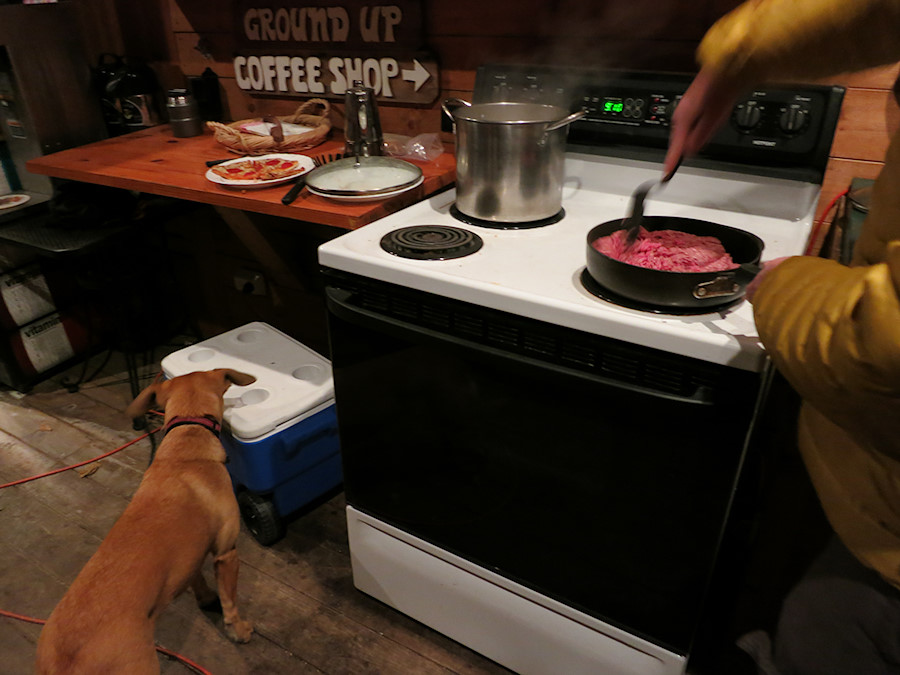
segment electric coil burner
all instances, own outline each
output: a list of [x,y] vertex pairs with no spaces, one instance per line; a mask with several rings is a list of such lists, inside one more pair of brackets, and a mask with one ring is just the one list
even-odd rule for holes
[[505,222],[493,221],[477,218],[464,213],[454,204],[449,208],[450,215],[461,222],[471,225],[492,229],[502,229],[509,230],[538,228],[554,224],[562,220],[565,216],[565,209],[561,209],[555,214],[547,218],[530,221],[518,222]]
[[390,253],[403,258],[422,260],[447,260],[467,256],[481,249],[483,241],[477,234],[461,228],[439,225],[423,225],[404,228],[392,231],[383,236],[380,243],[381,248]]
[[[731,562],[740,560],[755,517],[761,455],[770,446],[767,393],[772,380],[772,365],[758,338],[751,305],[743,299],[690,314],[666,307],[634,306],[593,284],[585,269],[586,236],[599,223],[626,218],[636,186],[660,178],[670,116],[691,78],[661,73],[576,72],[573,68],[485,66],[476,78],[473,102],[538,101],[590,111],[569,128],[562,199],[565,216],[538,223],[461,222],[450,189],[325,243],[317,251],[324,275],[353,579],[357,588],[523,675],[705,675],[729,672],[716,655],[734,644],[735,608],[755,601],[734,598],[740,586]],[[707,221],[751,233],[764,242],[763,261],[805,252],[842,100],[840,88],[805,86],[751,91],[703,156],[690,159],[646,205],[647,214]],[[785,123],[800,115],[807,122],[798,130]]]

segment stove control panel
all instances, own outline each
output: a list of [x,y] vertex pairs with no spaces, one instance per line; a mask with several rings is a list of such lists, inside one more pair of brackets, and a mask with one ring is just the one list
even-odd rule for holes
[[618,89],[613,87],[586,87],[581,95],[581,105],[589,111],[586,119],[597,123],[636,127],[642,125],[652,127],[667,127],[671,116],[681,97],[681,93],[657,91],[652,90],[640,91],[629,88]]
[[[719,133],[714,142],[718,146],[742,147],[774,153],[805,154],[814,149],[827,116],[829,92],[810,90],[800,92],[790,89],[760,89],[752,92],[734,107],[730,121]],[[581,128],[583,132],[592,126],[604,136],[668,138],[671,119],[684,90],[655,88],[639,89],[632,85],[610,86],[585,86],[579,96],[578,103],[589,111]]]
[[[663,149],[667,146],[672,115],[692,79],[692,75],[635,71],[593,71],[547,66],[520,66],[498,65],[479,68],[472,102],[511,101],[536,102],[562,106],[568,110],[587,109],[587,115],[570,127],[568,143],[600,151],[611,148]],[[753,91],[735,105],[730,120],[704,150],[701,156],[739,164],[807,169],[824,172],[842,101],[843,89],[839,87],[805,85],[797,87],[772,87]]]

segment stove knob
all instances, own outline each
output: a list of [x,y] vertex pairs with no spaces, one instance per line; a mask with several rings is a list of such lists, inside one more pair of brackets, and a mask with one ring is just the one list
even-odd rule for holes
[[736,126],[743,131],[748,131],[756,127],[760,120],[761,114],[759,106],[750,100],[736,107],[734,118]]
[[807,112],[797,107],[791,106],[784,111],[781,116],[779,122],[780,129],[785,133],[792,134],[800,132],[805,126],[807,122],[808,116]]

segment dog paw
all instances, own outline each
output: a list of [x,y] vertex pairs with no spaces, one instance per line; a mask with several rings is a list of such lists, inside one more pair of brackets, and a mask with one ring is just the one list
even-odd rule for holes
[[245,643],[249,641],[253,632],[253,627],[251,623],[240,619],[239,621],[225,625],[226,635],[233,641],[239,643]]

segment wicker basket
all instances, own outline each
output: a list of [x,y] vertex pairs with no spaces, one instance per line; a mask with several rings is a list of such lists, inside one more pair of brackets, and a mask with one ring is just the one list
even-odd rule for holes
[[[242,132],[240,126],[249,122],[259,121],[259,119],[241,120],[227,125],[217,122],[207,122],[207,126],[214,131],[214,139],[232,152],[243,155],[260,155],[277,152],[296,152],[317,146],[325,140],[331,128],[331,122],[329,118],[330,105],[325,99],[310,99],[299,106],[292,116],[266,117],[262,121],[272,122],[276,125],[272,130],[272,135],[266,136]],[[281,122],[313,127],[310,131],[301,134],[285,136],[281,128]]]

